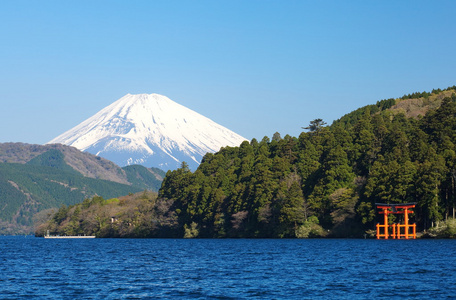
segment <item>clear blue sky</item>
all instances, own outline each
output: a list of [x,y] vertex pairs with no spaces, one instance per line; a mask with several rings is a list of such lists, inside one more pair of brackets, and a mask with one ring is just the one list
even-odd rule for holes
[[234,131],[248,139],[270,137],[276,132],[297,136],[312,119],[321,118],[329,123],[354,109],[381,100],[415,92],[456,85],[456,1],[234,1],[82,1],[1,0],[0,5],[0,142],[19,142],[43,144],[86,119],[127,93],[160,93]]

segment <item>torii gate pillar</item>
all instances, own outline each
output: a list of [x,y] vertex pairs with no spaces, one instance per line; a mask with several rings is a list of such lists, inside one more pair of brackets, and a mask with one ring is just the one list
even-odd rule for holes
[[[414,212],[408,209],[415,207],[416,203],[396,204],[388,204],[376,203],[377,208],[381,210],[379,213],[384,215],[384,225],[377,224],[377,239],[383,238],[388,240],[388,237],[392,237],[394,239],[399,239],[403,238],[407,239],[411,238],[416,239],[416,224],[409,224],[409,214]],[[404,214],[404,224],[396,224],[388,225],[388,214]],[[393,228],[392,229],[392,234],[389,234],[389,227]],[[412,233],[410,233],[410,229],[412,229]],[[405,230],[400,230],[403,228]]]

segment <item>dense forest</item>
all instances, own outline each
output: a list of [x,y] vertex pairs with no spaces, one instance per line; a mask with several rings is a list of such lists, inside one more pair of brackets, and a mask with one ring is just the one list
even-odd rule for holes
[[167,173],[158,196],[173,200],[181,228],[196,227],[200,237],[274,237],[319,236],[327,234],[334,236],[359,236],[367,230],[375,228],[376,218],[375,203],[417,203],[415,218],[420,231],[427,230],[438,222],[454,216],[456,203],[455,192],[456,166],[456,95],[453,87],[443,91],[404,96],[404,100],[418,96],[433,103],[440,102],[439,107],[418,118],[408,118],[402,111],[390,109],[397,104],[394,99],[380,101],[375,105],[367,106],[343,117],[327,127],[322,119],[313,120],[299,137],[286,136],[282,138],[276,133],[271,140],[266,137],[259,141],[254,139],[235,148],[227,147],[215,154],[207,154],[196,172],[192,173],[185,166],[175,171]]
[[[139,236],[164,236],[193,237],[281,237],[360,237],[374,228],[378,218],[374,203],[417,203],[413,217],[419,231],[428,233],[454,222],[456,203],[456,86],[443,90],[411,94],[398,99],[383,100],[355,111],[336,121],[329,127],[321,118],[313,120],[298,137],[286,136],[282,138],[277,132],[270,138],[243,143],[238,147],[226,147],[214,154],[206,154],[197,170],[192,173],[185,162],[179,169],[167,173],[157,197],[149,201],[150,206],[147,211],[155,211],[155,216],[146,221],[155,224],[155,229]],[[72,217],[64,207],[65,214],[47,224],[58,232],[60,223]],[[99,236],[120,236],[119,232],[114,230]],[[167,222],[158,222],[164,215]]]

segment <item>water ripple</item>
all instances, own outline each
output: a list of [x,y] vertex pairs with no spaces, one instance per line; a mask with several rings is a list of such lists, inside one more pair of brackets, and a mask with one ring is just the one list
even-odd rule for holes
[[456,262],[452,259],[456,253],[456,240],[383,241],[371,240],[193,240],[147,239],[141,240],[125,239],[49,240],[37,238],[0,237],[0,298],[13,299],[36,298],[59,299],[144,299],[150,298],[237,299],[248,298],[259,299],[376,298],[385,299],[398,298],[417,299],[429,297],[442,298],[452,297],[456,281]]

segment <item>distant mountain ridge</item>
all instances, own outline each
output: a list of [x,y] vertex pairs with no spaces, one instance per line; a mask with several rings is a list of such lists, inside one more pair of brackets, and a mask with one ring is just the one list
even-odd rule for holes
[[[129,184],[125,171],[113,162],[98,156],[78,150],[74,147],[58,144],[41,145],[21,143],[0,143],[0,163],[18,163],[22,164],[27,163],[46,152],[51,150],[55,150],[62,153],[65,163],[84,176],[96,179],[101,179],[125,184]],[[165,175],[163,171],[157,168],[152,168],[155,177],[160,183]]]
[[108,159],[121,166],[139,164],[149,167],[157,167],[165,170],[178,168],[183,161],[187,162],[191,169],[196,169],[204,155],[209,152],[213,153],[219,151],[221,147],[230,146],[238,146],[246,139],[228,129],[164,96],[156,94],[141,94],[135,95],[127,94],[80,124],[50,141],[48,144],[58,143],[73,146],[79,149]]

